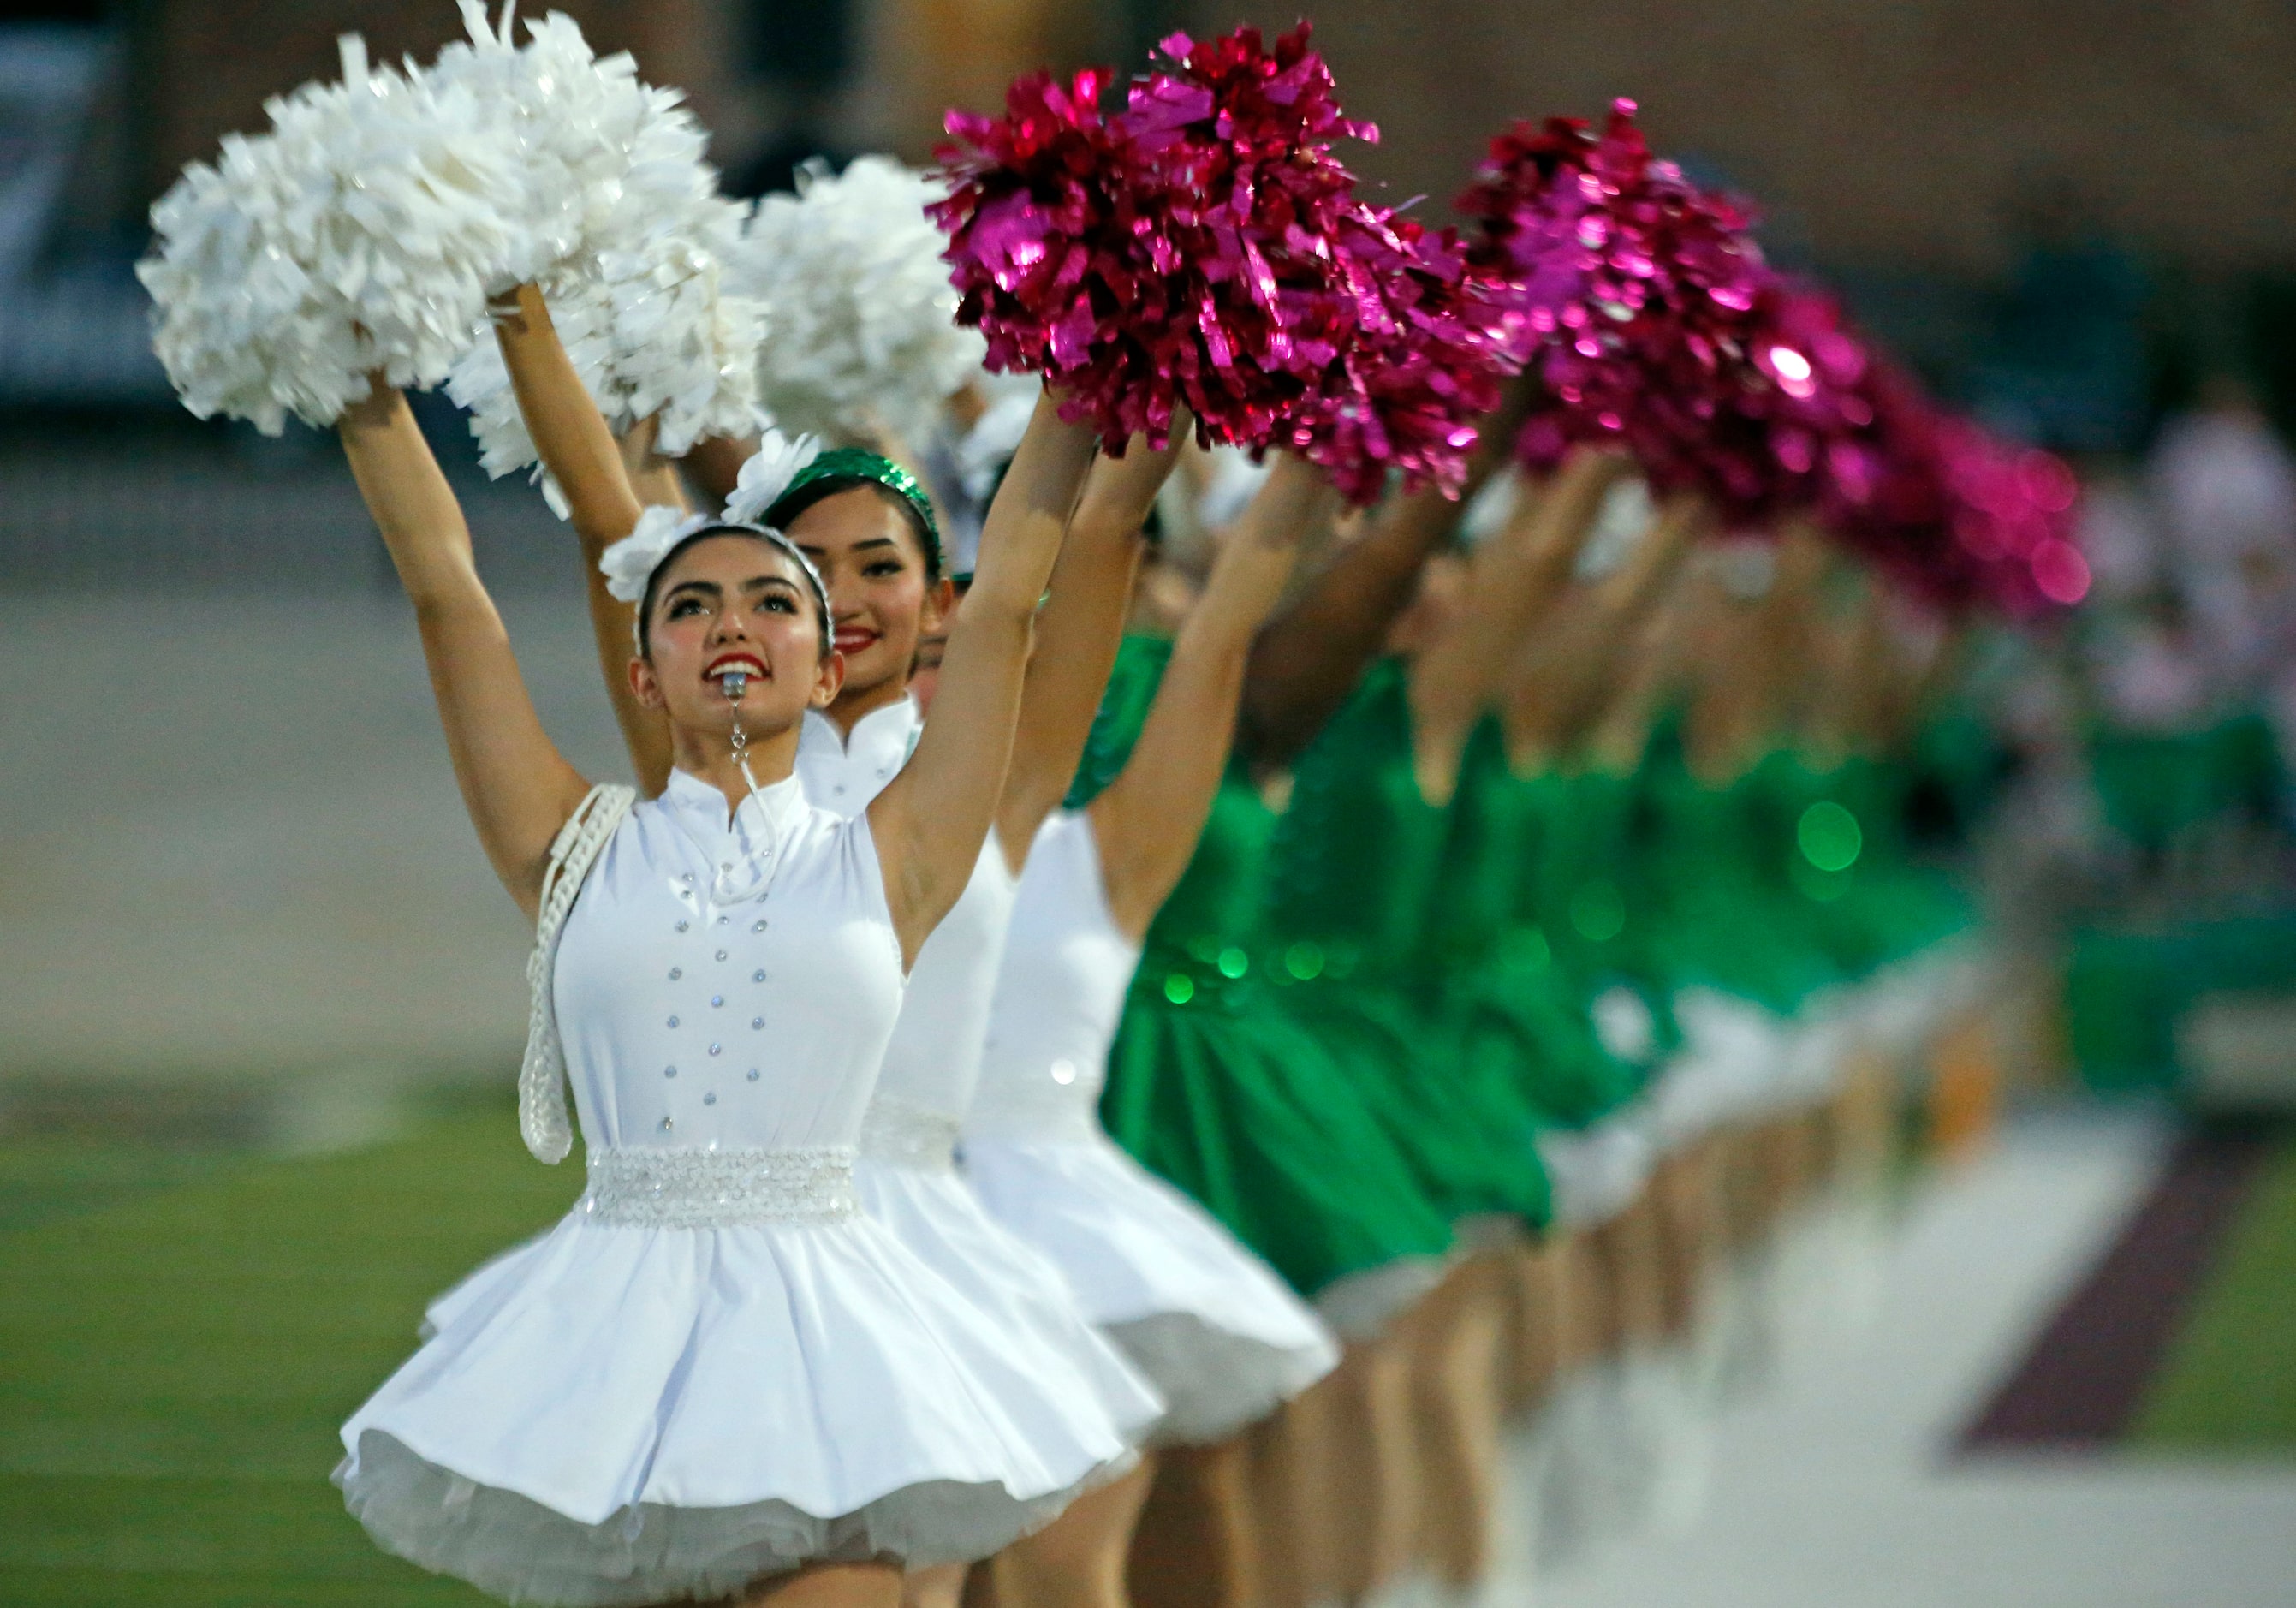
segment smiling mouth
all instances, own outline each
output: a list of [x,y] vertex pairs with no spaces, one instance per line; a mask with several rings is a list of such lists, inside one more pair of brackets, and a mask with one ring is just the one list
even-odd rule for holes
[[720,680],[730,675],[738,675],[751,678],[764,678],[767,673],[766,666],[758,657],[748,653],[731,653],[710,663],[704,671],[704,680]]
[[833,633],[833,645],[840,653],[851,654],[864,650],[879,640],[879,633],[857,628],[840,628]]

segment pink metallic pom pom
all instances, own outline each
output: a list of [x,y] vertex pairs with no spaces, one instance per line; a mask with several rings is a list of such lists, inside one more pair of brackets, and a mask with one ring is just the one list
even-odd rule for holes
[[1330,138],[1376,133],[1340,115],[1329,74],[1303,26],[1267,46],[1251,29],[1199,45],[1177,34],[1163,43],[1168,64],[1133,85],[1125,112],[1103,119],[1096,105],[1107,76],[1080,73],[1065,90],[1041,74],[1015,83],[1000,119],[952,113],[940,154],[953,193],[931,210],[951,239],[946,253],[961,300],[958,319],[984,332],[991,369],[1041,373],[1063,393],[1063,415],[1093,424],[1113,452],[1136,432],[1162,442],[1177,403],[1191,408],[1201,439],[1260,447],[1352,342],[1351,291],[1333,236],[1350,212],[1353,175],[1329,152]]
[[1456,496],[1478,438],[1478,419],[1498,406],[1501,378],[1515,366],[1497,336],[1483,285],[1468,274],[1464,250],[1453,230],[1432,233],[1385,209],[1364,207],[1342,226],[1338,239],[1353,289],[1356,326],[1353,345],[1326,373],[1323,384],[1296,406],[1284,425],[1283,444],[1326,468],[1336,488],[1353,503],[1371,504],[1385,490],[1391,472],[1399,474],[1406,488],[1431,485],[1447,496]]
[[1747,381],[1745,351],[1753,310],[1772,277],[1750,232],[1751,216],[1737,204],[1693,186],[1674,164],[1653,158],[1636,122],[1634,102],[1618,101],[1600,137],[1575,119],[1520,125],[1499,135],[1460,208],[1480,226],[1472,263],[1491,282],[1504,335],[1538,383],[1538,398],[1517,446],[1524,463],[1543,472],[1580,441],[1626,447],[1660,489],[1694,485],[1715,492],[1726,505],[1760,498],[1756,487],[1735,488],[1704,448],[1717,420]]
[[1776,278],[1763,289],[1741,335],[1736,359],[1726,365],[1714,416],[1702,437],[1679,442],[1676,475],[1706,491],[1730,528],[1759,528],[1786,512],[1822,500],[1826,472],[1834,446],[1873,425],[1875,410],[1864,388],[1871,360],[1863,342],[1845,327],[1838,304],[1821,292]]
[[1987,604],[2015,618],[2030,619],[2079,602],[2088,587],[2088,568],[2072,540],[2078,488],[2069,467],[2047,453],[2012,447],[1972,423],[1943,414],[1901,373],[1874,362],[1859,390],[1873,409],[1873,422],[1830,446],[1823,479],[1822,510],[1836,536],[1886,575],[1935,606],[1956,611]]

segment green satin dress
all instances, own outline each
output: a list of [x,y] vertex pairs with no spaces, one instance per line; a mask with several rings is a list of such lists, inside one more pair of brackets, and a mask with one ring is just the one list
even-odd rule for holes
[[1421,1189],[1450,1220],[1499,1215],[1542,1224],[1551,1210],[1546,1180],[1533,1144],[1541,1120],[1515,1085],[1463,1077],[1452,1026],[1414,985],[1430,890],[1444,850],[1448,814],[1423,799],[1414,775],[1406,666],[1390,659],[1373,667],[1349,701],[1300,758],[1272,848],[1265,928],[1268,972],[1283,1005],[1321,1041],[1406,1158]]
[[1443,849],[1431,885],[1416,980],[1425,1007],[1448,1021],[1464,1079],[1494,1103],[1505,1093],[1525,1102],[1547,1124],[1578,1128],[1600,1119],[1633,1096],[1640,1083],[1635,1070],[1606,1049],[1595,1030],[1585,980],[1557,956],[1542,924],[1520,920],[1519,903],[1533,867],[1551,795],[1544,784],[1512,775],[1498,723],[1486,719],[1469,740],[1447,822]]
[[1643,775],[1651,835],[1638,860],[1633,904],[1649,914],[1641,948],[1649,973],[1677,987],[1707,986],[1791,1016],[1816,991],[1845,980],[1841,965],[1819,936],[1816,903],[1792,883],[1793,840],[1775,803],[1781,779],[1759,767],[1724,787],[1709,786],[1690,770],[1677,742],[1655,742]]
[[1548,772],[1515,781],[1532,802],[1536,824],[1520,866],[1514,910],[1516,923],[1546,944],[1591,1007],[1596,997],[1623,987],[1639,1001],[1648,1025],[1647,1041],[1628,1057],[1642,1073],[1663,1061],[1680,1043],[1666,980],[1653,972],[1644,947],[1652,914],[1636,884],[1637,831],[1641,819],[1640,778],[1635,775],[1588,770],[1575,773]]
[[[1256,952],[1274,816],[1238,767],[1222,784],[1192,862],[1150,929],[1109,1062],[1102,1116],[1112,1136],[1144,1164],[1201,1202],[1305,1295],[1314,1297],[1342,1280],[1411,1259],[1440,1259],[1451,1249],[1450,1224],[1420,1188],[1411,1167],[1321,1040],[1282,1005]],[[1137,734],[1169,652],[1165,643],[1128,637],[1071,801],[1081,802],[1116,775]]]
[[1946,940],[1973,925],[1975,911],[1965,891],[1945,874],[1915,858],[1904,830],[1908,768],[1902,765],[1860,756],[1822,768],[1781,754],[1771,758],[1756,773],[1765,791],[1764,829],[1779,846],[1787,882],[1809,903],[1811,931],[1847,979],[1854,981]]

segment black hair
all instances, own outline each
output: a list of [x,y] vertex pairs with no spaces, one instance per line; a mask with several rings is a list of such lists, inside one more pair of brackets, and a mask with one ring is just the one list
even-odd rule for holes
[[795,562],[804,578],[805,588],[816,608],[818,645],[823,661],[826,661],[832,651],[831,612],[825,589],[813,563],[778,529],[732,521],[704,526],[676,542],[649,573],[636,618],[636,644],[640,656],[651,658],[651,612],[658,596],[660,582],[676,559],[687,550],[705,539],[726,535],[744,536],[758,541]]
[[765,523],[783,530],[808,509],[827,498],[857,488],[871,488],[903,514],[922,553],[928,583],[937,583],[943,578],[944,567],[939,534],[918,507],[899,491],[876,479],[865,475],[826,474],[803,482],[783,495],[765,512]]

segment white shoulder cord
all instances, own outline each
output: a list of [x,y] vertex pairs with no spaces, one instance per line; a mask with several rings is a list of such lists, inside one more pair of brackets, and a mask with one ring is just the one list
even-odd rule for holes
[[564,1057],[556,1027],[553,995],[555,958],[563,925],[593,865],[637,800],[634,788],[602,783],[593,787],[560,831],[550,849],[539,900],[536,943],[526,967],[530,994],[529,1031],[519,1080],[520,1125],[524,1144],[536,1159],[555,1165],[572,1150],[572,1130],[566,1101]]

